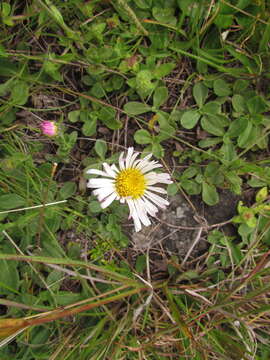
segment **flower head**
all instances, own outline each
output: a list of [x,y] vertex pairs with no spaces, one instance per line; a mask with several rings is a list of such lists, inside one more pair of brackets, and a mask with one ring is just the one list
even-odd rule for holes
[[159,183],[168,184],[172,183],[169,173],[157,173],[153,170],[163,166],[156,161],[150,161],[152,154],[147,155],[144,159],[137,159],[139,153],[134,151],[133,147],[129,147],[126,155],[124,158],[124,152],[121,153],[119,159],[119,166],[103,163],[103,171],[95,169],[89,169],[86,173],[103,176],[100,178],[91,178],[88,183],[88,188],[95,188],[93,194],[97,196],[102,208],[109,206],[114,200],[118,200],[122,203],[127,203],[130,213],[130,217],[134,220],[135,231],[141,231],[142,225],[149,226],[151,223],[147,215],[155,216],[158,211],[158,207],[163,209],[169,205],[168,201],[156,193],[166,194],[166,189],[152,185]]
[[56,136],[58,132],[58,128],[55,122],[53,121],[43,121],[40,126],[41,126],[42,133],[45,135],[52,137],[52,136]]

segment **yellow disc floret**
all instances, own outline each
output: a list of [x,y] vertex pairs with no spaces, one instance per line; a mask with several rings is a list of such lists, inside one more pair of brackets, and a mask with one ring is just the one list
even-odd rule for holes
[[139,170],[135,168],[129,168],[119,172],[119,174],[117,175],[115,184],[117,193],[121,197],[126,197],[130,196],[134,199],[136,199],[140,197],[144,194],[146,187],[146,183],[145,178],[142,172]]

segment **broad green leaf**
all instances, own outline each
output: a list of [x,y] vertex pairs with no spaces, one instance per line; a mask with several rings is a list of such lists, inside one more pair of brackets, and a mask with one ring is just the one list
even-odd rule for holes
[[103,107],[98,113],[99,120],[110,129],[115,130],[119,129],[123,126],[122,125],[121,121],[117,120],[116,117],[116,110],[107,107]]
[[94,116],[93,118],[89,117],[89,120],[85,122],[84,123],[82,129],[83,134],[86,136],[91,136],[95,134],[96,132],[97,120]]
[[181,187],[190,195],[196,195],[200,194],[201,190],[201,184],[198,184],[196,181],[187,179],[182,179],[180,183]]
[[237,143],[240,148],[244,148],[249,144],[252,137],[252,132],[254,131],[254,127],[250,121],[249,120],[246,124],[246,126],[242,133],[239,135]]
[[201,116],[201,114],[196,110],[187,110],[182,116],[180,121],[182,126],[187,129],[192,129],[197,123]]
[[193,88],[193,95],[198,106],[200,108],[202,107],[204,103],[208,96],[208,88],[201,82],[199,82],[195,84]]
[[202,186],[202,196],[203,200],[207,205],[212,206],[218,203],[219,201],[219,196],[217,192],[216,187],[203,181]]
[[17,292],[17,291],[19,287],[19,277],[16,265],[14,263],[6,261],[7,260],[1,260],[0,263],[0,290],[2,294],[6,294],[8,292]]
[[241,94],[242,93],[246,90],[249,84],[250,83],[246,80],[242,79],[237,79],[239,80],[236,80],[233,86],[233,93]]
[[224,128],[220,121],[219,122],[218,116],[212,115],[206,115],[202,117],[201,121],[201,125],[204,130],[211,134],[218,136],[223,136],[225,132]]
[[247,106],[250,113],[250,114],[255,115],[265,112],[268,110],[269,112],[269,108],[262,97],[260,96],[255,96],[247,101]]
[[173,184],[169,184],[167,187],[167,192],[169,196],[173,196],[176,195],[177,191],[178,193],[178,187],[176,183],[171,183]]
[[23,105],[27,102],[29,95],[29,87],[26,82],[20,81],[16,82],[15,82],[14,86],[11,91],[11,95],[12,103],[16,105]]
[[267,187],[264,187],[262,188],[257,192],[256,197],[256,202],[262,202],[266,200],[268,196],[268,191]]
[[213,87],[214,91],[217,96],[229,96],[231,94],[231,90],[230,87],[226,81],[222,79],[218,79],[214,81]]
[[153,143],[152,146],[152,152],[155,157],[159,159],[163,157],[164,157],[165,153],[165,151],[161,144],[159,143]]
[[153,73],[155,78],[160,79],[161,79],[166,76],[170,74],[177,64],[170,62],[169,63],[165,63],[160,65],[156,67]]
[[249,120],[247,117],[240,117],[232,122],[228,129],[227,134],[231,137],[236,137],[240,135],[246,128],[247,124]]
[[76,191],[76,184],[73,182],[69,181],[64,184],[60,190],[59,194],[61,199],[66,199],[74,195]]
[[148,105],[140,102],[132,101],[133,102],[129,102],[124,105],[124,111],[128,113],[130,115],[138,115],[151,111],[151,107]]
[[89,210],[93,213],[100,213],[102,210],[101,206],[99,202],[100,201],[93,200],[92,202],[91,200],[88,206]]
[[75,110],[68,113],[68,120],[73,123],[77,122],[79,119],[80,113],[81,111],[79,110]]
[[146,130],[142,129],[138,130],[137,130],[134,135],[134,140],[139,144],[147,144],[152,143],[152,137],[150,133]]
[[203,148],[211,147],[222,142],[222,138],[218,137],[210,137],[199,141],[199,145],[202,149]]
[[96,141],[95,144],[94,148],[98,156],[103,160],[105,157],[107,150],[107,145],[105,141],[100,139]]
[[233,107],[236,112],[241,113],[245,112],[246,108],[246,102],[243,96],[239,94],[234,94],[232,98],[232,103]]
[[1,195],[0,198],[0,210],[9,210],[22,207],[26,205],[26,203],[25,199],[21,197],[22,196],[15,194],[11,193],[9,194]]
[[158,108],[166,102],[168,98],[168,89],[165,87],[157,87],[154,93],[153,100],[153,104],[154,108],[158,109]]
[[221,106],[219,102],[215,101],[211,101],[202,106],[201,111],[204,113],[213,115],[215,114],[219,114],[221,111]]

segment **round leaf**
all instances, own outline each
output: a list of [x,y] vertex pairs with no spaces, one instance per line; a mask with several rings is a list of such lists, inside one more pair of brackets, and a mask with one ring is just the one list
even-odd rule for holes
[[192,129],[197,123],[200,118],[201,115],[200,114],[197,110],[189,110],[185,112],[181,118],[181,124],[184,128],[188,129]]

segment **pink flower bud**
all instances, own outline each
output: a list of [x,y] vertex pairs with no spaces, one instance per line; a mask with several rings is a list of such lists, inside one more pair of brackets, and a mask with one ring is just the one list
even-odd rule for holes
[[41,124],[41,129],[43,134],[51,137],[56,136],[58,131],[58,128],[54,121],[43,121]]

